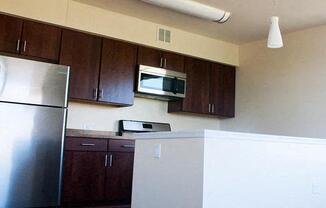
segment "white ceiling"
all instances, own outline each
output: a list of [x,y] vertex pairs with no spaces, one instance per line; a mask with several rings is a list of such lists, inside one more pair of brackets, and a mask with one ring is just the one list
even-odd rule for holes
[[177,13],[173,11],[150,5],[138,0],[76,0],[89,4],[149,21],[177,28],[214,38],[240,44],[266,38],[269,26],[269,17],[275,15],[280,17],[280,26],[283,33],[294,31],[326,24],[326,0],[277,0],[274,7],[274,0],[198,0],[196,1],[232,12],[232,17],[226,24],[220,24]]

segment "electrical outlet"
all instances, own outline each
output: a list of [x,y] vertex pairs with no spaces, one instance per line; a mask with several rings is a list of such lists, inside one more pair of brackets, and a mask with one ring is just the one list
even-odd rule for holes
[[161,156],[161,144],[156,144],[154,147],[154,158],[155,158],[159,159]]

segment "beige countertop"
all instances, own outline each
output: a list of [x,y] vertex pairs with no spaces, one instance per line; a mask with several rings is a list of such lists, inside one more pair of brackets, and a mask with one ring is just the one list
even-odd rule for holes
[[109,131],[102,131],[92,130],[74,129],[66,129],[66,136],[73,137],[82,137],[93,138],[112,139],[133,139],[132,134],[125,134],[122,136],[118,135],[118,133],[117,132]]

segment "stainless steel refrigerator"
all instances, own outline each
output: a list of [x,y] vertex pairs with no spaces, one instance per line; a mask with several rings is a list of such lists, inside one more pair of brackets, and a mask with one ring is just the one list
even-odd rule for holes
[[60,201],[60,194],[62,167],[64,136],[65,132],[67,109],[67,100],[69,76],[69,67],[3,56],[0,56],[0,208],[45,207],[54,207],[59,205]]

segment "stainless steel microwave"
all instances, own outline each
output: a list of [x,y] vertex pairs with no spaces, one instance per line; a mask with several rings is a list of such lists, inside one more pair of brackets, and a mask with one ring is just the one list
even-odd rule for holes
[[163,100],[167,100],[180,99],[185,98],[186,92],[186,74],[184,73],[154,67],[142,65],[139,65],[138,78],[137,87],[136,92],[137,90],[137,95],[154,98]]

